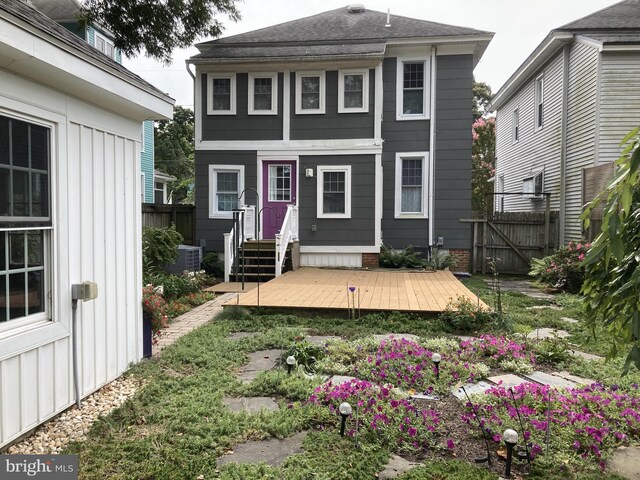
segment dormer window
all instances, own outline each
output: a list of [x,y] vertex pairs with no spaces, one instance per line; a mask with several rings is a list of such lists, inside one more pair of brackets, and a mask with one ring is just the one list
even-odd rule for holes
[[248,82],[249,86],[248,97],[248,113],[251,115],[277,115],[278,111],[277,102],[277,94],[278,88],[277,83],[278,77],[278,73],[272,73],[254,74],[250,73]]
[[97,32],[95,32],[95,48],[97,49],[112,59],[115,59],[115,48],[113,42],[104,36]]
[[216,73],[208,75],[208,98],[207,113],[210,115],[236,115],[236,77],[235,73]]
[[296,72],[296,114],[325,114],[325,72]]

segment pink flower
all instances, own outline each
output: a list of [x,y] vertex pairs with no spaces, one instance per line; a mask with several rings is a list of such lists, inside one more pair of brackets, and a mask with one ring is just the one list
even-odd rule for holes
[[452,450],[455,448],[455,444],[453,440],[452,439],[448,439],[446,443],[447,447],[447,449]]

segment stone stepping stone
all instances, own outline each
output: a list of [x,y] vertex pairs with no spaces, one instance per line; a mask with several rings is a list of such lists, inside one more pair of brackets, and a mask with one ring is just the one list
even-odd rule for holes
[[440,401],[440,397],[438,395],[432,394],[427,395],[423,394],[415,394],[410,396],[411,399],[416,400],[436,401]]
[[487,380],[506,389],[508,389],[512,387],[516,387],[524,383],[530,383],[529,380],[524,379],[514,374],[506,374],[504,375],[500,375],[489,377],[488,376]]
[[377,477],[379,479],[394,479],[403,474],[423,464],[419,463],[411,462],[401,457],[396,455],[392,455],[389,460],[384,469]]
[[[500,288],[503,291],[507,291],[518,292],[535,299],[551,300],[555,299],[553,295],[546,293],[539,289],[533,286],[531,281],[523,280],[499,280]],[[493,279],[485,279],[486,284],[490,287],[493,287],[494,281]]]
[[250,441],[242,444],[236,445],[232,453],[221,457],[217,461],[218,467],[233,462],[243,464],[265,462],[269,465],[276,467],[281,465],[288,457],[302,452],[302,441],[307,432],[301,432],[282,440],[274,438],[260,441]]
[[275,411],[279,410],[279,405],[270,397],[241,397],[237,398],[229,397],[223,397],[222,401],[231,411],[236,412],[257,413],[263,410],[271,411]]
[[419,336],[413,334],[403,333],[388,333],[390,334],[378,335],[373,335],[374,341],[380,343],[383,341],[387,341],[393,339],[398,340],[405,339],[409,341],[419,341]]
[[556,305],[536,305],[534,306],[526,307],[526,310],[539,310],[548,309],[560,311],[563,308]]
[[540,339],[540,340],[548,338],[555,338],[553,337],[561,338],[565,338],[570,336],[571,334],[565,331],[551,328],[538,328],[527,334],[527,339]]
[[640,447],[619,447],[607,461],[606,470],[628,480],[640,480]]
[[597,382],[593,379],[583,378],[575,375],[569,374],[571,373],[564,371],[559,372],[553,372],[552,375],[557,376],[581,385],[589,385]]
[[603,361],[604,359],[603,357],[576,350],[570,350],[570,351],[573,356],[582,358],[583,360],[590,361]]
[[524,376],[537,384],[547,385],[558,388],[576,388],[577,384],[572,381],[553,375],[538,371],[536,371]]
[[353,380],[358,380],[354,377],[341,375],[334,375],[324,382],[324,384],[331,382],[332,385],[335,386],[345,383],[349,383]]
[[276,365],[282,351],[278,349],[272,349],[270,350],[266,350],[249,353],[249,363],[243,367],[243,370],[239,377],[242,382],[248,383],[255,379],[260,372],[267,371],[273,369]]
[[[470,396],[474,394],[484,393],[487,390],[494,387],[494,386],[482,381],[479,382],[474,384],[465,384],[464,386],[466,393]],[[453,395],[457,398],[462,401],[466,401],[466,397],[464,392],[461,387],[456,389],[455,386],[451,391]]]
[[260,334],[260,332],[234,332],[227,336],[228,341],[229,340],[239,340],[245,338],[249,338],[254,337]]
[[312,336],[307,336],[304,340],[314,345],[322,347],[326,346],[327,343],[339,340],[342,338],[338,336],[320,336],[314,335]]
[[569,317],[561,317],[561,320],[565,322],[566,323],[575,324],[579,323],[579,320],[574,319]]

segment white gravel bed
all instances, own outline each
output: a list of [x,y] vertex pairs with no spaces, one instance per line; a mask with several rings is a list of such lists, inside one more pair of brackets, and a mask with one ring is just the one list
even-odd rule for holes
[[129,398],[145,386],[146,382],[132,376],[118,378],[83,400],[79,410],[75,405],[60,415],[40,426],[32,435],[13,445],[5,452],[9,454],[59,454],[70,441],[83,441],[93,424],[99,417],[108,415],[112,411],[120,406]]

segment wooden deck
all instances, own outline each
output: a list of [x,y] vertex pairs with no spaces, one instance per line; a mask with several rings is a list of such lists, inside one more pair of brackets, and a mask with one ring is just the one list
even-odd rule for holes
[[[453,301],[462,296],[484,308],[490,308],[467,288],[449,271],[423,272],[383,270],[364,270],[330,269],[305,267],[295,271],[285,273],[280,277],[260,285],[258,302],[258,289],[253,289],[224,305],[232,305],[300,309],[324,309],[345,310],[353,303],[363,311],[441,312]],[[348,290],[349,286],[357,288],[352,296]]]

